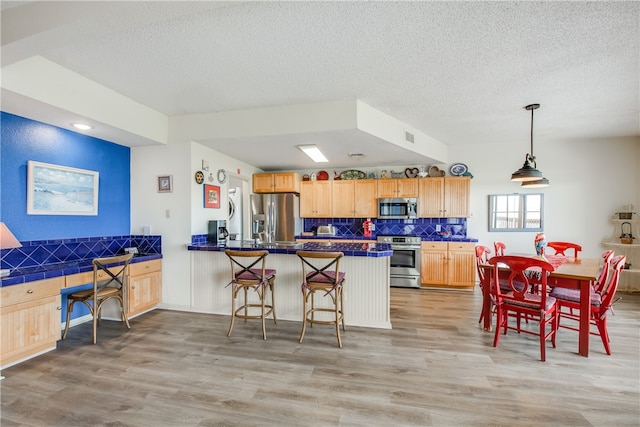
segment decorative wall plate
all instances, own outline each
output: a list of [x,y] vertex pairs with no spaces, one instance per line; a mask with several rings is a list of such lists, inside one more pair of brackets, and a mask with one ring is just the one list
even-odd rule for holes
[[466,165],[461,163],[456,163],[452,165],[451,164],[450,171],[451,175],[457,176],[461,176],[465,174],[466,173],[468,169]]
[[219,169],[217,173],[217,178],[219,183],[222,184],[226,182],[227,178],[227,174],[226,170],[222,169]]
[[329,175],[327,171],[322,170],[317,173],[317,180],[327,180],[329,179]]
[[197,171],[195,174],[195,180],[197,184],[202,184],[204,181],[204,175],[202,171]]
[[344,171],[340,174],[340,178],[344,180],[365,179],[366,175],[363,171],[355,170],[346,170],[348,171]]

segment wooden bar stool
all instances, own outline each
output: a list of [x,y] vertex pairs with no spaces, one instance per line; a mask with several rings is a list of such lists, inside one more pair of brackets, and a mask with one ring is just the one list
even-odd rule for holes
[[[273,320],[277,325],[274,294],[274,286],[276,270],[266,268],[266,259],[269,251],[263,250],[248,251],[230,250],[225,250],[225,254],[229,257],[231,266],[231,281],[227,286],[232,286],[232,298],[231,321],[227,336],[231,336],[235,318],[248,319],[262,319],[262,337],[266,340],[265,320],[269,315],[273,315]],[[244,297],[243,304],[236,308],[236,300],[241,289],[243,291]],[[258,298],[252,301],[247,294],[251,287],[257,294]],[[270,303],[266,302],[268,293],[270,293]]]
[[[314,323],[321,324],[335,325],[338,346],[342,348],[340,333],[340,323],[345,331],[344,314],[343,285],[345,278],[345,273],[339,271],[340,259],[345,255],[341,252],[326,252],[296,251],[302,262],[302,283],[301,288],[303,296],[303,323],[299,343],[303,342],[307,324],[313,325]],[[331,301],[331,307],[315,307],[315,293],[321,291],[323,297],[329,297]],[[332,316],[325,316],[329,312]]]

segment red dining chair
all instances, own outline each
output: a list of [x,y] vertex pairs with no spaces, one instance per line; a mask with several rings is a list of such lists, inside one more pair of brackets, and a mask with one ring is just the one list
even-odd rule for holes
[[494,243],[494,247],[496,256],[503,256],[506,249],[506,245],[502,242],[496,241]]
[[[590,298],[591,302],[591,315],[590,324],[596,326],[597,331],[590,331],[590,335],[599,335],[603,343],[607,355],[611,355],[610,340],[608,334],[606,322],[609,312],[613,313],[613,305],[618,299],[614,300],[618,285],[621,271],[624,267],[626,260],[626,256],[620,255],[614,257],[611,262],[612,270],[611,278],[601,292],[592,290]],[[579,290],[557,287],[551,292],[551,296],[556,298],[560,308],[559,315],[557,319],[558,327],[579,331],[579,329],[571,325],[562,325],[560,319],[570,319],[574,321],[579,321],[580,298],[579,294]],[[562,308],[570,308],[570,311],[563,310]],[[577,310],[577,314],[572,310]]]
[[479,280],[479,284],[480,288],[483,292],[483,305],[481,313],[478,322],[479,323],[483,322],[486,306],[486,300],[484,297],[484,284],[486,283],[487,277],[485,268],[483,268],[480,266],[488,264],[489,256],[491,252],[488,246],[477,245],[475,248],[476,258],[476,266]]
[[608,250],[602,253],[603,262],[603,266],[600,272],[600,274],[594,286],[594,290],[601,293],[606,285],[609,275],[611,264],[615,254],[614,250]]
[[[494,280],[490,281],[491,290],[496,306],[496,324],[493,347],[498,347],[501,333],[507,335],[508,330],[514,330],[520,333],[535,335],[539,336],[541,361],[546,361],[546,341],[550,340],[555,349],[556,345],[558,307],[555,298],[547,294],[547,275],[555,269],[550,263],[539,258],[516,256],[495,256],[488,261],[494,268]],[[520,317],[538,320],[538,330],[525,329],[521,327]],[[540,289],[539,293],[531,292],[530,278],[532,271],[539,273],[539,277],[536,281]],[[506,275],[510,290],[506,292],[495,285],[499,280],[501,274]],[[515,327],[509,324],[510,317],[516,317],[516,323]],[[523,283],[524,287],[517,284]]]
[[579,245],[574,243],[568,242],[564,242],[555,241],[551,242],[547,242],[547,247],[554,249],[556,255],[561,255],[566,256],[564,251],[573,250],[574,252],[574,258],[578,259],[578,254],[583,248]]

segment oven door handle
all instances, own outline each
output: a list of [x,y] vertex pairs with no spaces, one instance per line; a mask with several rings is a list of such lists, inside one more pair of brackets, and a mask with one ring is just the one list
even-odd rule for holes
[[394,249],[403,250],[420,250],[421,248],[420,246],[416,246],[408,245],[404,246],[400,245],[391,245],[391,249],[394,250]]

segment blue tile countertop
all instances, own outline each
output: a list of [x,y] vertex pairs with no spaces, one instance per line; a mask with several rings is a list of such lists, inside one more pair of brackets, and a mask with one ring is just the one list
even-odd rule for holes
[[390,245],[386,244],[352,243],[323,242],[291,243],[257,244],[251,242],[229,241],[225,246],[219,245],[212,245],[204,243],[188,245],[188,250],[193,251],[214,251],[221,252],[227,249],[246,250],[260,250],[265,249],[274,254],[294,254],[299,250],[330,252],[334,251],[343,252],[345,256],[384,257],[389,257],[393,254]]
[[[2,278],[1,283],[2,287],[40,280],[86,272],[93,270],[92,259],[84,259],[73,261],[48,264],[30,267],[12,269],[10,275]],[[162,258],[162,254],[147,254],[134,256],[131,263],[143,262]]]
[[[338,236],[296,236],[297,239],[314,240],[366,240],[370,241],[372,240],[376,241],[376,236],[369,237],[365,237],[361,235],[342,235]],[[443,236],[432,236],[426,237],[422,236],[421,239],[423,241],[443,241],[466,242],[478,242],[478,239],[474,238],[457,236],[451,236],[447,237]]]

